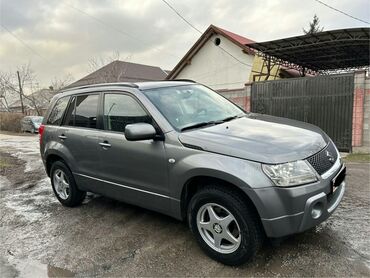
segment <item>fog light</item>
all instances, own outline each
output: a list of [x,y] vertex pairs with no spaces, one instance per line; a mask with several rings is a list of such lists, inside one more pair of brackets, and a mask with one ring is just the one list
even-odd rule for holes
[[313,219],[318,219],[322,214],[323,208],[323,204],[322,202],[318,202],[312,207],[311,214],[311,215]]

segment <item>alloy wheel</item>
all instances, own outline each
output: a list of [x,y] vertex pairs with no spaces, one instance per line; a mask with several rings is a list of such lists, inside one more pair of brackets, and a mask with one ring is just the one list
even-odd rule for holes
[[64,200],[68,199],[70,191],[70,187],[68,179],[66,175],[61,169],[56,169],[53,176],[53,182],[55,190],[58,196],[59,197]]
[[235,217],[224,207],[218,204],[214,203],[207,203],[200,208],[197,213],[197,227],[200,234],[203,239],[207,244],[210,247],[216,251],[223,254],[229,254],[235,251],[239,248],[241,241],[241,234],[240,230],[239,225]]

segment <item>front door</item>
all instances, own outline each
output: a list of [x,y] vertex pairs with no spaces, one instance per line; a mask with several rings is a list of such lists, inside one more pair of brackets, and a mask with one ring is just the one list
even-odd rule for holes
[[155,125],[151,117],[135,97],[129,94],[121,93],[104,93],[103,102],[103,121],[105,130],[104,135],[104,139],[101,143],[102,153],[101,151],[100,175],[101,179],[105,181],[112,197],[131,203],[152,209],[165,212],[169,209],[170,203],[165,149],[163,141],[150,140],[136,141],[127,141],[124,134],[126,125],[143,122],[149,123]]

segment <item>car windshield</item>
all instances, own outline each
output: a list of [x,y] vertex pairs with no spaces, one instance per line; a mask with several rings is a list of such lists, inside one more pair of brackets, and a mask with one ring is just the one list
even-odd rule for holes
[[182,131],[187,129],[196,128],[209,125],[221,123],[245,115],[244,111],[220,95],[208,88],[198,84],[187,85],[145,90],[144,93],[170,123],[175,129]]
[[33,123],[41,124],[43,120],[43,117],[32,117],[31,119]]

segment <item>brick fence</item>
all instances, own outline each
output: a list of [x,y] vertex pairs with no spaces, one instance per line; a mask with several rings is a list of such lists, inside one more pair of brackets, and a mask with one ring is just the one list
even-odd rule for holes
[[[353,152],[363,152],[370,153],[370,82],[370,78],[366,76],[366,71],[355,72],[354,83],[353,113],[352,138],[352,142]],[[229,90],[219,90],[218,92],[245,110],[250,111],[251,84],[249,82],[244,88]]]
[[245,84],[247,85],[243,88],[230,90],[219,90],[218,92],[236,104],[240,107],[249,112],[250,110],[250,102],[251,88],[251,84]]
[[366,71],[359,71],[355,73],[354,86],[353,116],[352,140],[353,152],[365,152],[370,153],[370,129],[369,131],[370,121],[370,78],[366,76]]

